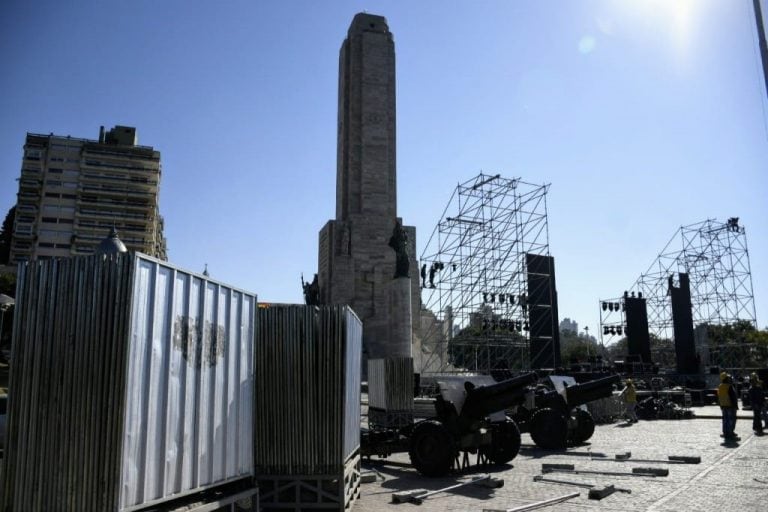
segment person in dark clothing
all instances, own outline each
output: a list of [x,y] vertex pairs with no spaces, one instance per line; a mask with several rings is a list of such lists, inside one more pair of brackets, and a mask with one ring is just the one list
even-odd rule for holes
[[718,401],[722,411],[722,424],[723,432],[722,436],[727,440],[735,440],[740,438],[735,434],[736,418],[738,407],[737,395],[734,387],[732,383],[732,379],[726,372],[722,372],[720,376],[721,382],[717,390]]
[[753,373],[750,379],[750,387],[748,391],[749,400],[753,411],[753,431],[758,435],[763,435],[762,412],[765,405],[765,395],[761,383],[756,374]]

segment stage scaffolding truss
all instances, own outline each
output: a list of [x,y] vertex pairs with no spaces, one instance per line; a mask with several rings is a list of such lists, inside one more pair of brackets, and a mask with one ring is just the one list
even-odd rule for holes
[[[738,366],[740,358],[732,349],[710,348],[706,335],[706,325],[725,325],[746,320],[756,328],[757,324],[746,232],[735,216],[724,222],[712,219],[681,227],[674,235],[651,265],[630,288],[633,297],[635,293],[646,299],[649,333],[661,339],[674,340],[672,310],[669,289],[670,285],[680,286],[679,274],[688,274],[690,285],[692,313],[697,348],[704,364],[715,364],[727,367]],[[604,299],[600,301],[601,341],[604,345],[618,341],[626,331],[622,299]],[[719,354],[727,354],[722,359]]]
[[530,367],[529,320],[527,303],[526,254],[549,256],[546,195],[550,185],[537,185],[496,175],[481,174],[458,185],[429,239],[421,256],[422,311],[420,328],[414,348],[414,360],[417,371],[427,374],[471,371],[485,373],[495,370],[519,371]]

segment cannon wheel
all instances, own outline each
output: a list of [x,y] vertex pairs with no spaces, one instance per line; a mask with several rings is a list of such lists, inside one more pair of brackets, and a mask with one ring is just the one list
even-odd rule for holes
[[433,420],[427,420],[416,425],[411,436],[409,452],[411,463],[422,475],[433,477],[444,476],[449,472],[457,453],[453,437],[439,421]]
[[548,408],[543,408],[533,412],[530,423],[530,435],[537,446],[547,449],[560,449],[566,447],[568,430],[567,427],[567,420],[564,415],[554,409]]
[[595,423],[593,417],[589,412],[579,408],[577,408],[574,413],[575,418],[577,423],[576,430],[573,436],[572,443],[575,444],[580,444],[591,438],[595,430]]
[[491,437],[492,441],[490,445],[480,446],[480,452],[493,462],[497,464],[504,464],[514,459],[519,452],[521,444],[521,436],[517,425],[512,419],[508,418],[504,421],[491,424]]

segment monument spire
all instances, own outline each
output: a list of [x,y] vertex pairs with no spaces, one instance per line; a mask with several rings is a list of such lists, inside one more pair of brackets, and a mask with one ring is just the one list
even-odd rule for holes
[[[339,67],[336,218],[328,222],[320,232],[318,274],[320,302],[330,304],[349,304],[363,322],[364,358],[411,357],[411,318],[419,314],[419,279],[400,276],[401,282],[395,286],[396,256],[410,258],[410,268],[416,268],[415,253],[415,227],[401,226],[406,247],[398,247],[394,252],[389,244],[394,228],[402,223],[397,216],[396,177],[395,55],[393,36],[384,17],[365,13],[355,15],[340,50]],[[404,315],[409,309],[414,315]]]
[[339,78],[337,179],[337,200],[336,219],[345,221],[357,215],[373,214],[391,219],[396,216],[396,188],[395,55],[393,38],[384,17],[362,13],[354,17],[340,51]]

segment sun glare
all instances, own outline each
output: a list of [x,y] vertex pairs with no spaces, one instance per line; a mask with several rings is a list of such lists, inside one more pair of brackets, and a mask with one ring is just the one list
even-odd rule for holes
[[650,31],[652,37],[664,37],[670,45],[670,50],[674,52],[679,59],[687,59],[689,47],[692,41],[695,22],[704,3],[693,0],[631,0],[619,2],[628,10],[634,22]]

